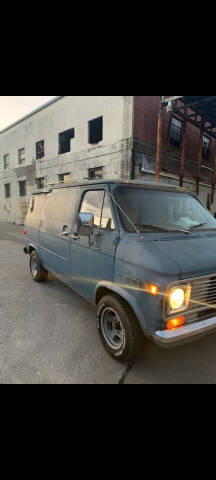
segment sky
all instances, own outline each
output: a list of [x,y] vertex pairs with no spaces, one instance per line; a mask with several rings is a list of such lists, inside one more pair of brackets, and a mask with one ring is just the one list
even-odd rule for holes
[[53,96],[0,96],[0,131],[6,127],[20,118],[24,116],[43,104],[55,97]]

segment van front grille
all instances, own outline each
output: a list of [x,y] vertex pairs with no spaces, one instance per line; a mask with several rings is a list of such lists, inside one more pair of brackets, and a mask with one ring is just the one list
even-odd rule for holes
[[214,309],[207,309],[209,310],[205,310],[198,313],[198,321],[201,321],[209,319],[213,317],[216,317],[216,310]]
[[191,282],[192,289],[191,294],[191,299],[189,307],[189,310],[200,309],[207,309],[211,307],[215,308],[215,316],[216,314],[216,275],[213,276],[196,279]]

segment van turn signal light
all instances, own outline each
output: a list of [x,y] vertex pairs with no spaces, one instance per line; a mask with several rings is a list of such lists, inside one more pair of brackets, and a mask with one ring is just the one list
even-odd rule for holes
[[170,330],[178,328],[184,325],[185,317],[183,316],[181,316],[176,318],[170,319],[167,323],[167,329]]
[[159,287],[157,285],[149,284],[148,287],[148,292],[153,295],[156,296],[158,295],[159,291]]

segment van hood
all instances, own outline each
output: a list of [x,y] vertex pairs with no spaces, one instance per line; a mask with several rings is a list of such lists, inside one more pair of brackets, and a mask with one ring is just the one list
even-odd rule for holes
[[189,278],[195,276],[207,275],[216,273],[216,232],[212,233],[203,232],[196,235],[186,236],[180,239],[175,239],[165,240],[159,239],[155,244],[162,254],[167,257],[178,265],[181,279]]

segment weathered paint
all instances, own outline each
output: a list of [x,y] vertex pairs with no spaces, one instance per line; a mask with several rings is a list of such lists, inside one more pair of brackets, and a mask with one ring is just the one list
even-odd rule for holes
[[[94,304],[97,297],[97,292],[102,288],[106,288],[109,292],[114,292],[126,300],[136,315],[142,330],[147,337],[153,336],[156,331],[165,329],[163,313],[164,299],[170,286],[185,280],[208,276],[216,273],[216,255],[215,244],[216,234],[214,230],[191,231],[189,236],[180,231],[167,232],[128,233],[123,230],[116,205],[111,194],[116,187],[115,182],[100,182],[73,186],[69,185],[65,188],[50,189],[49,194],[43,193],[35,197],[35,209],[33,213],[29,212],[26,219],[26,251],[29,252],[29,248],[35,248],[44,267],[55,274],[71,287]],[[81,235],[77,236],[77,218],[84,192],[100,188],[105,190],[109,200],[115,222],[115,230],[104,230],[97,236],[96,243]],[[170,202],[172,202],[172,194],[178,190],[187,195],[186,189],[175,188],[162,184],[147,184],[142,187],[165,190],[169,192]],[[145,286],[150,284],[157,285],[160,295],[151,296]],[[62,237],[62,225],[68,225],[68,235]],[[127,182],[128,188],[135,183]],[[44,207],[48,201],[49,210]],[[49,211],[49,216],[44,213]]]

